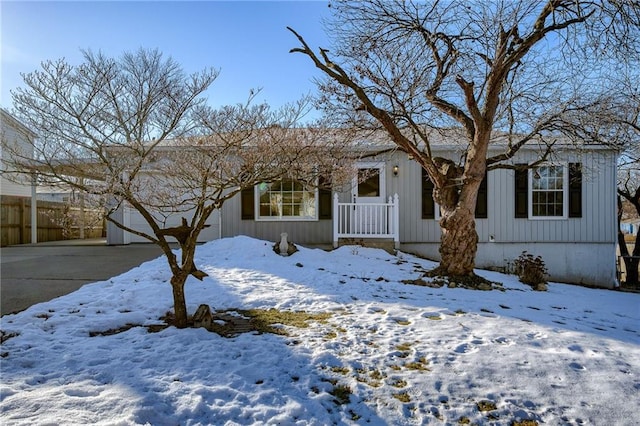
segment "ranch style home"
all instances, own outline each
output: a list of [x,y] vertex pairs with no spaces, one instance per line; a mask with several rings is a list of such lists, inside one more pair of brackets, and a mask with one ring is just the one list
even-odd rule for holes
[[[488,172],[480,189],[476,210],[476,227],[479,237],[476,267],[510,271],[514,260],[524,251],[542,257],[548,269],[550,280],[607,288],[616,287],[616,151],[606,146],[588,145],[580,147],[556,144],[553,158],[529,170],[497,169]],[[350,188],[336,192],[306,186],[292,179],[260,184],[227,201],[220,210],[214,213],[200,236],[202,242],[220,238],[244,235],[271,241],[280,241],[281,233],[287,233],[289,241],[306,246],[328,248],[344,244],[379,246],[389,245],[394,248],[437,260],[440,237],[439,210],[432,197],[433,186],[418,163],[401,151],[382,149],[381,143],[373,143],[372,151],[386,153],[371,156],[358,164],[360,179],[356,175]],[[109,224],[107,234],[108,244],[124,244],[147,241]],[[510,164],[531,164],[538,159],[543,146],[524,145]],[[443,140],[431,147],[434,155],[454,159],[460,158],[460,145]],[[135,229],[148,229],[135,210],[122,209],[116,212],[118,220]],[[489,147],[499,153],[505,149],[497,142]]]

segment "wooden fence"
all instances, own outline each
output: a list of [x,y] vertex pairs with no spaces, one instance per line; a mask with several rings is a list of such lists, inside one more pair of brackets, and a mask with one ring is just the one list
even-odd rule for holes
[[[79,207],[75,207],[65,203],[45,201],[37,201],[37,242],[55,241],[80,238],[81,211]],[[27,197],[8,196],[2,195],[0,202],[0,240],[1,246],[31,243],[31,199]],[[84,238],[99,238],[105,235],[105,225],[103,216],[101,211],[96,209],[84,209]]]

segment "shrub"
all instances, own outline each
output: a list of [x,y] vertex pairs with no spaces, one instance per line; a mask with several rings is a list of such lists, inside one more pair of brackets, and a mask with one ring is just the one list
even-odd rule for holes
[[544,262],[541,256],[535,256],[524,251],[522,253],[514,262],[516,272],[521,282],[532,286],[536,290],[546,290],[546,276],[548,272]]

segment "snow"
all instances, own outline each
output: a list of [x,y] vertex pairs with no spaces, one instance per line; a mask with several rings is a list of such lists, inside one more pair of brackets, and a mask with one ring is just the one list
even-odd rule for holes
[[[190,278],[185,288],[189,313],[205,302],[215,309],[276,309],[333,314],[327,323],[312,322],[308,328],[287,327],[288,335],[245,333],[228,339],[201,328],[180,330],[170,327],[152,334],[142,325],[111,335],[89,335],[127,325],[160,324],[160,317],[172,308],[170,274],[164,258],[155,259],[110,280],[90,284],[71,294],[2,318],[1,328],[5,336],[15,334],[0,346],[1,362],[0,406],[3,425],[64,424],[236,425],[255,424],[310,425],[345,424],[457,424],[466,420],[473,424],[511,425],[515,421],[534,420],[541,424],[633,425],[640,419],[640,295],[551,283],[547,292],[535,292],[509,275],[477,270],[480,275],[503,284],[505,291],[476,291],[458,288],[429,288],[401,283],[418,277],[434,263],[401,252],[395,257],[380,250],[349,246],[329,252],[302,248],[290,258],[274,254],[271,243],[242,236],[214,241],[198,247],[196,264],[210,275],[201,282]],[[331,392],[343,385],[350,389],[349,402],[341,405]],[[481,412],[478,403],[495,403],[495,410]]]

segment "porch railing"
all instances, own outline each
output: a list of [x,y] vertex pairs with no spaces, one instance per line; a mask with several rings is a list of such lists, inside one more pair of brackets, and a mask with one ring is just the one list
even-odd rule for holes
[[387,203],[343,203],[339,202],[338,194],[334,194],[333,215],[334,220],[333,229],[333,241],[334,247],[338,247],[338,240],[341,238],[372,238],[393,239],[395,247],[399,249],[399,220],[398,195],[389,198]]

